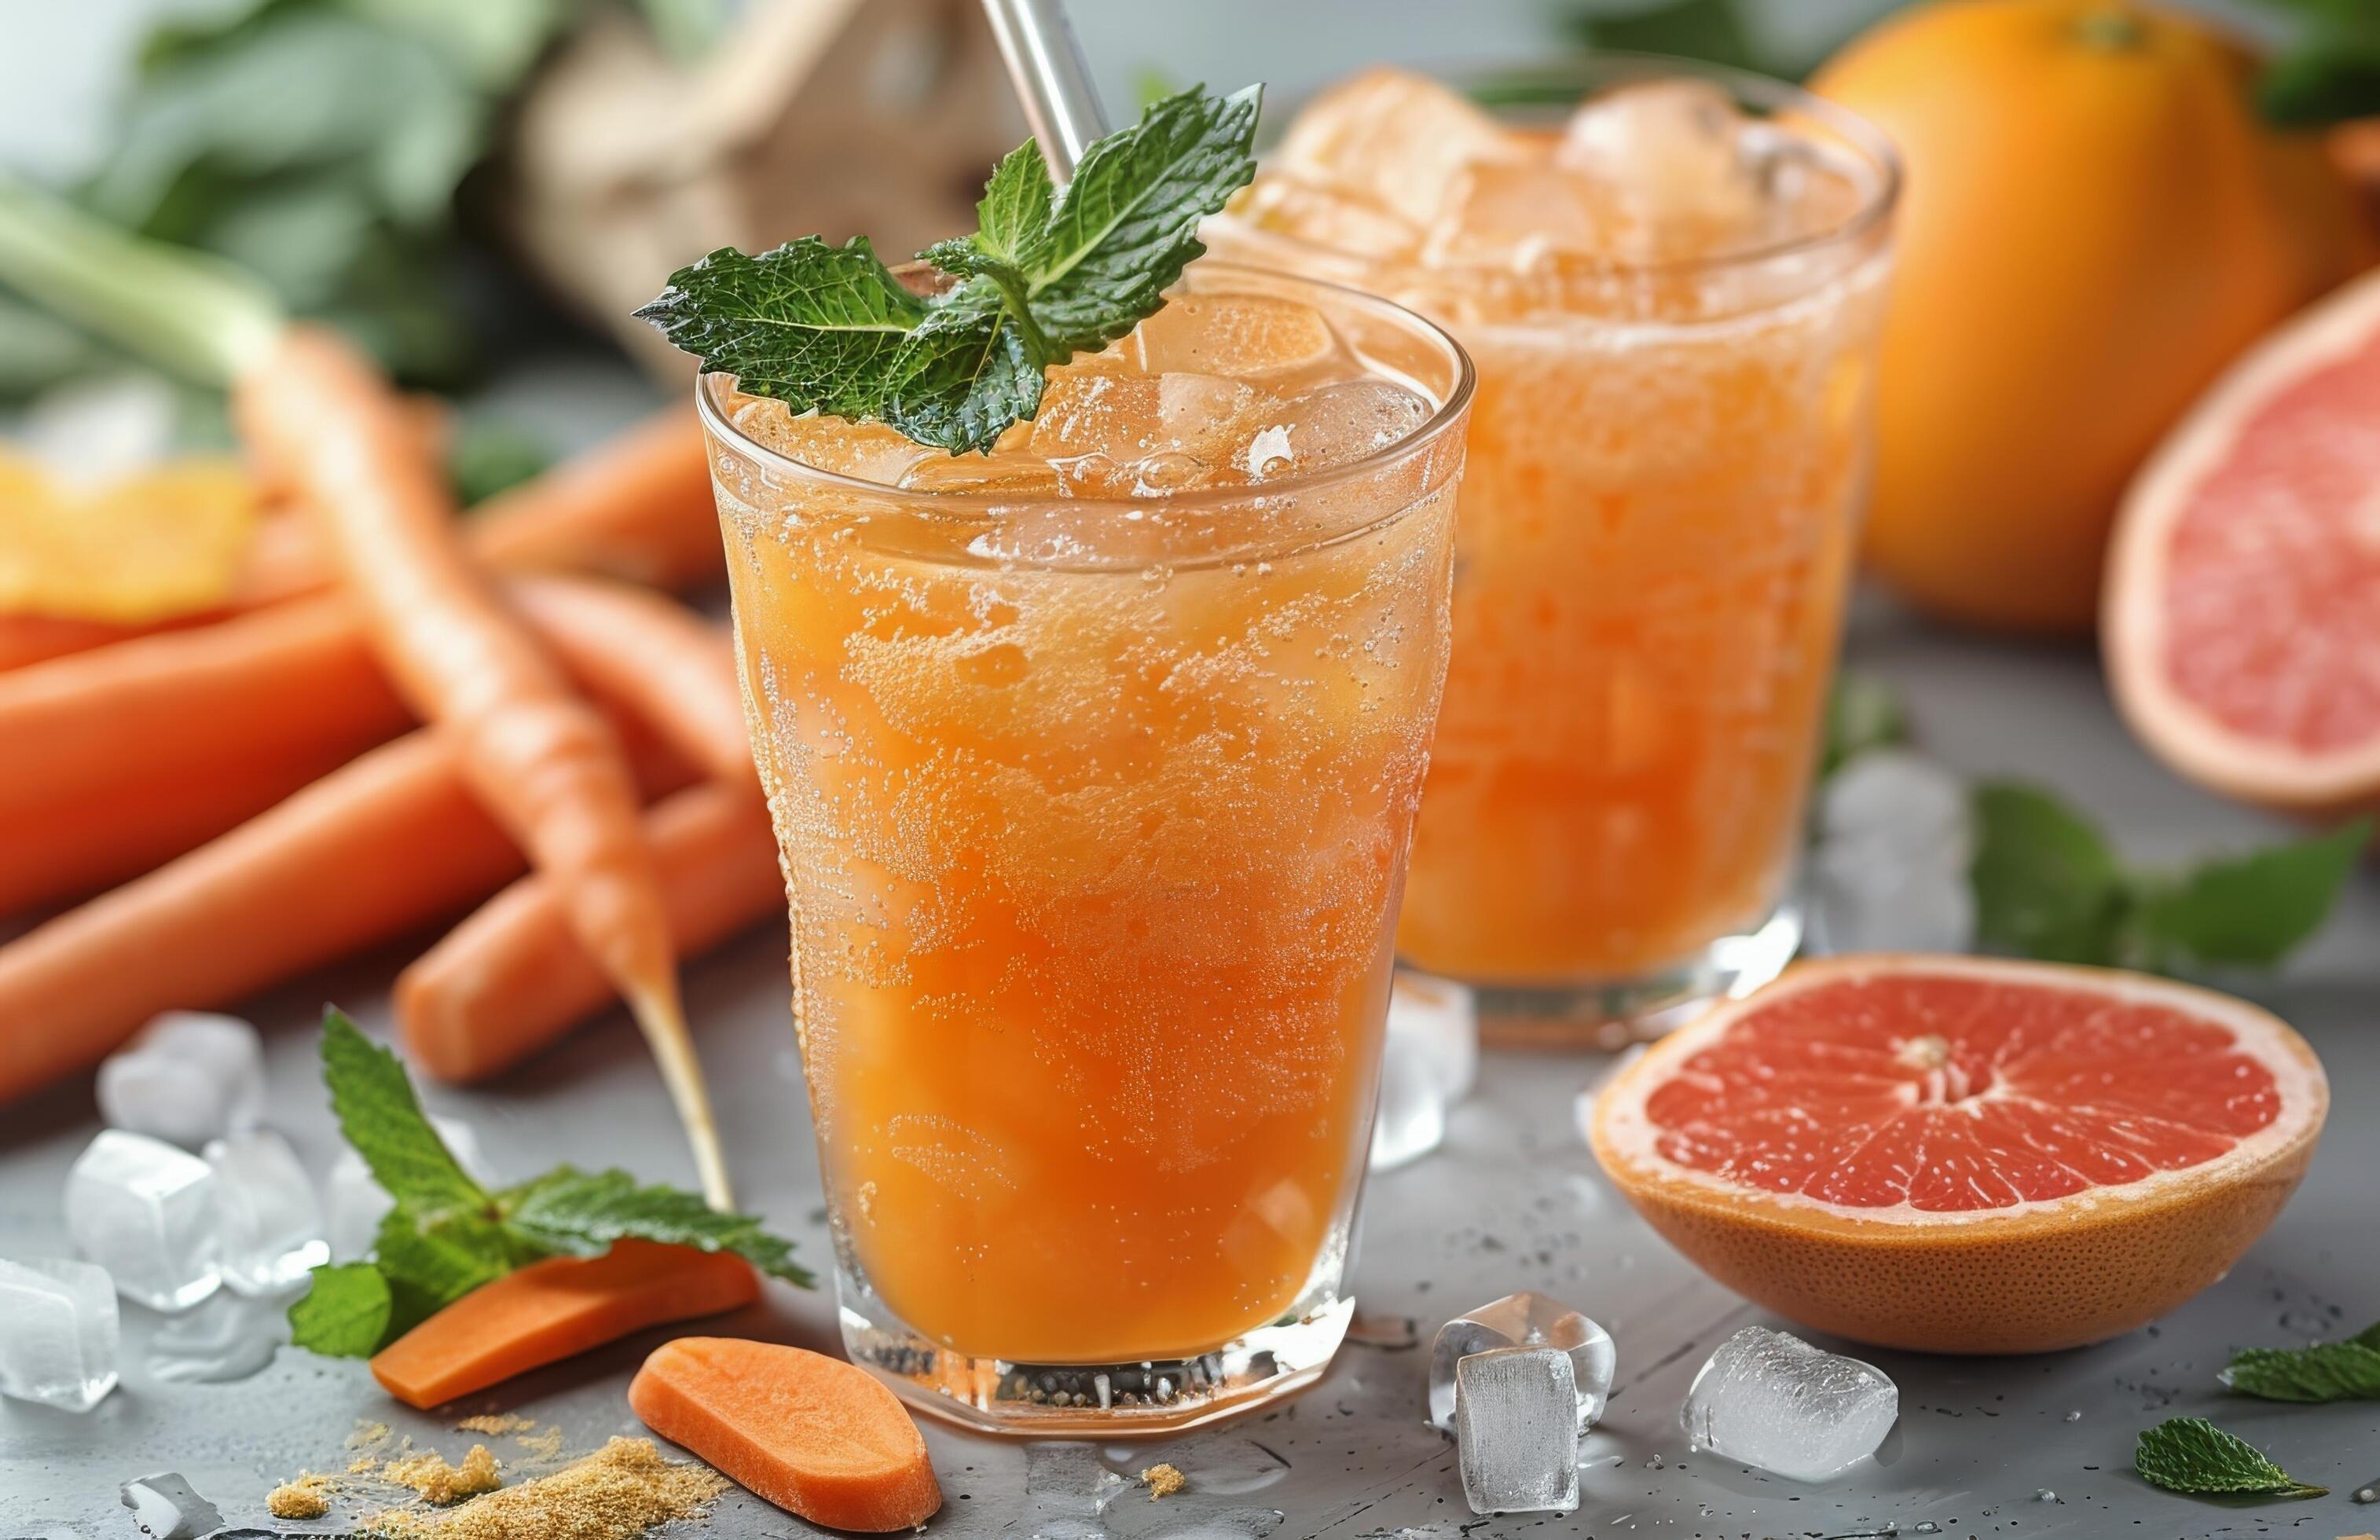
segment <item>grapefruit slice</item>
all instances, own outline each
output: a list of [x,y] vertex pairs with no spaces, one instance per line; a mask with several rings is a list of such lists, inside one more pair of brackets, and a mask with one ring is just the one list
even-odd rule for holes
[[2118,704],[2144,744],[2180,773],[2222,793],[2284,809],[2338,812],[2380,804],[2380,272],[2353,282],[2289,322],[2245,356],[2173,430],[2133,483],[2119,516],[2103,601],[2102,637]]
[[1867,1342],[1940,1352],[2034,1352],[2096,1341],[2146,1323],[2216,1280],[2272,1220],[2305,1170],[2328,1104],[2325,1075],[2307,1044],[2269,1013],[2212,991],[2117,971],[1982,959],[1880,955],[1806,964],[1660,1040],[1597,1097],[1590,1142],[1606,1172],[1655,1229],[1720,1282],[1802,1324]]

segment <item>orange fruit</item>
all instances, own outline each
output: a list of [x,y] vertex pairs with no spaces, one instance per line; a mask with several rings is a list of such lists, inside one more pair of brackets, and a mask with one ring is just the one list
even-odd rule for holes
[[1817,75],[1813,88],[1877,123],[1901,150],[1908,179],[1898,227],[1900,257],[1879,366],[1877,464],[1864,553],[1873,571],[1916,606],[1951,619],[2010,631],[2081,632],[2095,619],[2106,533],[2126,481],[2166,429],[2227,362],[2269,327],[2359,266],[2364,240],[2352,196],[2317,135],[2282,135],[2257,121],[2248,93],[2253,60],[2204,24],[2125,0],[1960,0],[1907,10],[1856,41]]
[[1878,955],[1806,964],[1659,1041],[1597,1097],[1590,1142],[1605,1171],[1654,1228],[1717,1279],[1773,1311],[1817,1329],[1890,1347],[1941,1352],[2035,1352],[2096,1341],[2148,1322],[2217,1279],[2268,1225],[2304,1172],[2327,1107],[2326,1081],[2310,1048],[2283,1023],[2254,1006],[2200,988],[2115,971],[1984,959]]
[[2322,813],[2380,805],[2380,273],[2358,280],[2277,332],[2238,364],[2170,434],[2127,496],[2112,550],[2102,630],[2107,664],[2119,706],[2144,744],[2179,772],[2219,791],[2277,807]]

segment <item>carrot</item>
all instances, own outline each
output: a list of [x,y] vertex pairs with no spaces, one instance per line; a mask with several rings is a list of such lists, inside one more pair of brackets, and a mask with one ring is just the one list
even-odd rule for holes
[[329,598],[258,612],[194,630],[160,633],[0,674],[0,829],[20,828],[37,810],[150,782],[163,756],[172,765],[212,769],[274,753],[353,753],[403,731],[413,719],[364,652],[348,606]]
[[701,1072],[684,1022],[665,910],[639,828],[634,788],[621,750],[601,715],[577,695],[470,559],[454,527],[454,503],[395,391],[358,351],[328,331],[291,325],[233,382],[233,417],[249,445],[302,491],[348,581],[373,646],[402,696],[445,734],[471,786],[565,894],[575,930],[628,1000],[687,1132],[707,1198],[723,1209],[733,1204]]
[[[443,734],[422,730],[367,753],[213,841],[0,945],[0,1103],[99,1061],[160,1010],[224,1006],[288,976],[415,929],[493,891],[525,868],[522,855],[465,784]],[[625,735],[642,784],[657,795],[675,792],[693,779],[689,767],[650,734],[631,729]]]
[[303,747],[267,753],[201,770],[172,762],[152,762],[149,781],[136,787],[106,791],[50,806],[0,831],[0,916],[100,891],[168,861],[242,823],[331,771],[351,756],[345,748]]
[[225,1004],[295,973],[416,928],[504,882],[522,868],[521,855],[455,773],[450,752],[435,733],[419,732],[381,746],[206,845],[0,946],[0,1101],[94,1063],[159,1010]]
[[[399,975],[393,997],[397,1024],[411,1064],[447,1082],[468,1083],[498,1073],[559,1037],[579,1020],[611,1003],[615,993],[575,938],[551,880],[533,875],[520,879],[477,911]],[[698,955],[765,916],[783,913],[783,889],[766,808],[756,791],[708,783],[683,791],[648,811],[646,825],[680,956]]]
[[521,576],[505,584],[506,594],[557,652],[578,683],[609,705],[655,727],[681,751],[722,782],[757,788],[757,774],[749,743],[732,638],[724,628],[660,594],[614,582],[565,576]]
[[923,1438],[892,1390],[848,1362],[790,1346],[724,1338],[681,1338],[655,1349],[630,1384],[629,1405],[657,1434],[683,1446],[761,1498],[822,1527],[881,1534],[917,1527],[940,1509],[942,1498]]
[[759,1297],[759,1279],[751,1266],[734,1255],[623,1238],[599,1257],[553,1257],[523,1267],[474,1290],[426,1319],[373,1356],[370,1369],[384,1389],[403,1402],[425,1410],[656,1325],[737,1309]]

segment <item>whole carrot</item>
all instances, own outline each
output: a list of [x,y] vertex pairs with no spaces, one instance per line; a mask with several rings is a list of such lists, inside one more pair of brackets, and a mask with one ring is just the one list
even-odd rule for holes
[[[614,999],[611,985],[573,934],[562,898],[552,880],[534,873],[515,880],[399,974],[392,1001],[409,1061],[441,1080],[464,1084],[496,1074],[548,1044]],[[679,792],[648,810],[645,822],[680,955],[695,956],[783,907],[783,887],[767,810],[757,790],[708,782]]]
[[292,325],[261,359],[233,379],[233,418],[250,446],[304,495],[344,572],[374,648],[403,697],[443,730],[473,790],[565,892],[575,930],[631,1006],[689,1134],[706,1196],[722,1209],[733,1206],[707,1093],[683,1016],[666,911],[638,825],[637,798],[623,753],[603,717],[576,692],[466,552],[455,531],[453,501],[394,390],[355,348],[324,329]]
[[731,636],[727,630],[666,597],[620,583],[580,577],[523,576],[505,582],[504,592],[559,656],[580,685],[615,709],[651,725],[675,747],[722,782],[758,788]]

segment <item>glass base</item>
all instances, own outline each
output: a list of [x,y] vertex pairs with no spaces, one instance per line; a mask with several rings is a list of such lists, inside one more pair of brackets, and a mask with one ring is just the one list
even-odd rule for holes
[[1689,960],[1637,977],[1545,987],[1474,986],[1481,1042],[1494,1048],[1614,1049],[1663,1035],[1690,1020],[1718,999],[1741,997],[1778,976],[1795,955],[1803,934],[1803,914],[1799,899],[1787,899],[1760,925],[1718,939]]
[[1245,1412],[1297,1392],[1320,1376],[1345,1335],[1353,1312],[1352,1297],[1336,1296],[1297,1316],[1258,1328],[1211,1352],[1191,1357],[1116,1364],[1034,1364],[966,1356],[942,1347],[905,1326],[856,1282],[838,1269],[841,1330],[850,1359],[885,1382],[908,1406],[976,1431],[1028,1437],[1124,1437],[1164,1435]]

